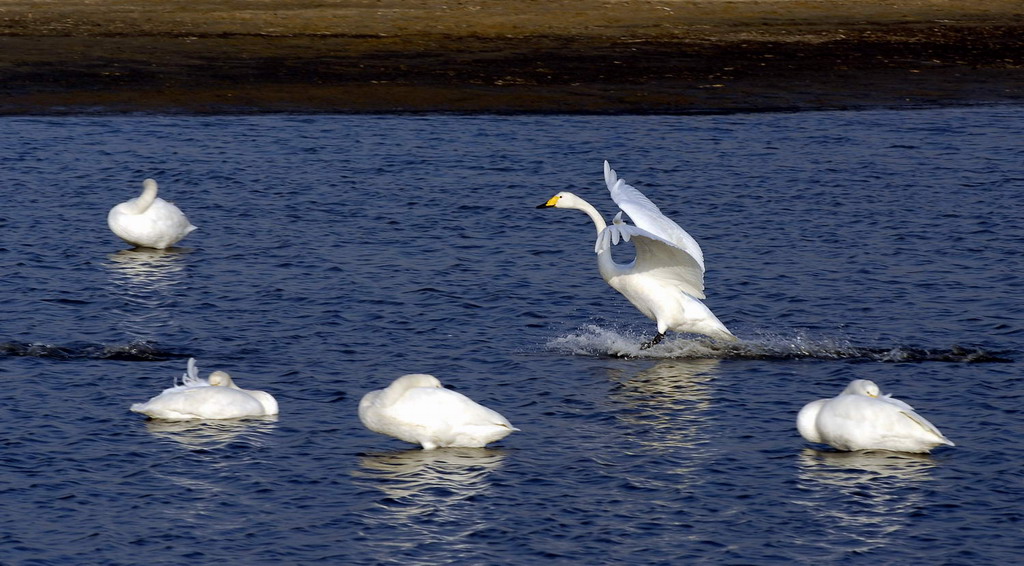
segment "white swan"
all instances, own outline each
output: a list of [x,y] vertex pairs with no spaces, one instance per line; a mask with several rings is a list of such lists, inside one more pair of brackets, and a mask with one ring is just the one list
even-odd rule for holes
[[238,387],[227,373],[222,371],[213,371],[206,381],[199,377],[194,358],[189,358],[187,371],[182,378],[182,384],[165,390],[145,403],[138,403],[131,405],[130,410],[156,419],[173,420],[206,419],[226,419],[246,417],[278,415],[278,404],[273,396],[263,391],[245,390]]
[[358,414],[361,421],[369,430],[415,444],[420,444],[425,451],[441,447],[480,447],[503,438],[517,429],[502,415],[473,401],[464,395],[444,388],[435,376],[424,374],[408,374],[398,378],[385,389],[372,391],[364,395],[360,402]]
[[[622,221],[620,212],[609,227],[598,211],[585,200],[570,192],[560,192],[537,208],[568,208],[584,211],[594,223],[598,234],[595,246],[600,274],[607,283],[622,294],[643,314],[657,323],[658,334],[640,347],[646,349],[660,342],[668,330],[702,334],[724,341],[736,341],[735,337],[699,299],[705,298],[703,277],[705,270],[702,252],[697,242],[677,224],[662,214],[658,208],[638,190],[622,181],[606,160],[604,164],[605,180],[613,200],[637,226],[631,226]],[[622,240],[634,242],[637,257],[630,264],[616,264],[612,257],[610,249]]]
[[881,395],[878,386],[870,380],[854,380],[836,397],[814,401],[804,406],[797,416],[797,428],[802,437],[809,442],[827,444],[840,450],[849,451],[877,449],[902,452],[927,453],[938,445],[955,446],[935,426],[914,411],[911,405],[887,395]]
[[114,206],[108,214],[108,227],[121,239],[136,246],[160,249],[164,249],[174,244],[196,229],[177,206],[157,197],[158,185],[153,179],[145,179],[143,183],[144,189],[140,196]]

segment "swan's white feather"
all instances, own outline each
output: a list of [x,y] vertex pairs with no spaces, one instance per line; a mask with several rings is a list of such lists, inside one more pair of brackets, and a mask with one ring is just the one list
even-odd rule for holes
[[868,450],[885,450],[918,453],[926,453],[938,445],[955,446],[933,424],[916,412],[907,404],[888,395],[881,395],[876,384],[868,380],[855,380],[839,395],[832,398],[813,401],[802,408],[797,417],[797,427],[802,437],[810,442],[826,444],[838,449],[847,451]]
[[479,404],[460,393],[442,388],[438,379],[426,374],[408,374],[397,379],[385,389],[368,392],[361,400],[359,410],[360,421],[370,430],[415,444],[419,444],[427,450],[439,447],[480,447],[503,438],[516,430],[502,414]]
[[146,179],[143,183],[144,189],[140,196],[114,206],[108,214],[108,227],[121,239],[136,246],[164,249],[178,242],[196,228],[177,206],[156,196],[159,188],[153,179]]
[[662,213],[658,207],[637,189],[619,178],[606,160],[604,166],[606,184],[610,192],[612,200],[625,212],[637,227],[676,246],[693,257],[702,273],[705,269],[703,253],[697,241],[676,223]]
[[165,390],[145,403],[136,403],[130,406],[131,411],[147,415],[151,418],[167,420],[222,419],[277,415],[279,410],[276,399],[267,392],[240,389],[226,372],[212,372],[210,378],[204,380],[199,377],[194,358],[190,358],[186,372],[182,377],[182,384],[174,386]]
[[638,227],[623,223],[614,223],[605,228],[599,236],[595,248],[596,253],[606,250],[622,241],[633,243],[636,251],[636,258],[630,265],[631,270],[638,273],[644,273],[676,285],[681,291],[700,299],[706,298],[704,291],[703,269],[691,254],[671,242]]
[[[695,240],[674,222],[664,216],[656,206],[639,191],[622,181],[605,161],[605,180],[613,199],[622,208],[609,226],[594,206],[571,192],[559,192],[537,208],[567,208],[581,210],[591,218],[597,230],[594,250],[598,257],[598,267],[603,279],[624,296],[643,314],[657,323],[659,335],[642,347],[649,347],[661,339],[668,330],[703,334],[723,341],[736,341],[735,337],[701,300],[705,298],[703,254]],[[627,264],[618,264],[612,259],[611,248],[623,241],[633,242],[636,253],[635,259]],[[622,220],[622,212],[628,214],[635,225],[628,224]]]

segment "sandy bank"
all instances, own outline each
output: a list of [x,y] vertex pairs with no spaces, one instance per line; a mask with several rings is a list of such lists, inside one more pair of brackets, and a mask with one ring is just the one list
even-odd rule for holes
[[98,111],[221,112],[309,111],[350,112],[433,111],[552,112],[687,112],[863,107],[1024,101],[1024,4],[1016,0],[979,0],[969,3],[933,0],[903,2],[790,0],[618,1],[504,1],[430,2],[423,0],[340,1],[64,0],[0,2],[0,114]]

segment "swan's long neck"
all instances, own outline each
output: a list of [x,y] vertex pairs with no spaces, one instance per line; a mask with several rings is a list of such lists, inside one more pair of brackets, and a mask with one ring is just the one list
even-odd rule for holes
[[[614,262],[612,256],[610,249],[603,249],[597,253],[597,258],[599,271],[605,281],[609,281],[613,277],[619,274],[623,267]],[[582,198],[577,197],[576,208],[586,213],[594,223],[597,235],[599,235],[608,225],[597,209]]]
[[136,199],[136,209],[138,213],[144,213],[152,204],[156,200],[158,191],[158,185],[153,179],[146,179],[143,183],[144,189],[140,196]]
[[606,222],[596,208],[582,198],[577,197],[577,201],[574,207],[586,213],[594,223],[597,233],[600,234],[607,226]]

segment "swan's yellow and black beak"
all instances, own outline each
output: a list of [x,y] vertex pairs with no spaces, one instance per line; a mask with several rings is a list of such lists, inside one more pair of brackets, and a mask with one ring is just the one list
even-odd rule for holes
[[548,201],[542,204],[537,206],[536,208],[540,209],[544,208],[555,207],[560,197],[556,195],[551,197]]

